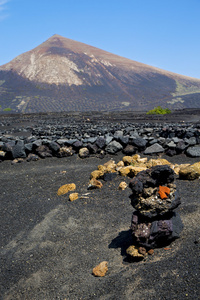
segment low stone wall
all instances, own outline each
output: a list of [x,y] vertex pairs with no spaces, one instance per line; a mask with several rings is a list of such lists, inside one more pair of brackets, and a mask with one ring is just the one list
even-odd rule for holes
[[142,153],[145,155],[164,153],[170,156],[173,156],[182,153],[192,157],[200,157],[200,124],[183,123],[159,124],[144,123],[140,124],[125,122],[121,123],[101,122],[94,124],[88,120],[79,123],[70,121],[63,124],[63,122],[47,120],[41,121],[37,124],[25,126],[15,128],[5,123],[0,123],[0,160],[10,159],[19,162],[25,159],[29,161],[52,156],[61,157],[70,156],[77,152],[83,158],[91,155],[95,155],[101,158],[107,153],[111,154],[115,154],[120,151],[127,155],[132,155],[136,153]]

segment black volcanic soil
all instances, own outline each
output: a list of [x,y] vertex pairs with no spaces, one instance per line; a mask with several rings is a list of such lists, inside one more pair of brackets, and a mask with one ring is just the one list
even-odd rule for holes
[[[1,259],[0,292],[2,299],[73,299],[98,299],[102,300],[145,299],[199,299],[199,242],[200,232],[199,228],[200,210],[199,196],[200,192],[199,180],[191,181],[182,181],[177,178],[177,186],[181,195],[182,203],[178,209],[184,224],[184,229],[180,238],[172,243],[167,249],[156,249],[154,255],[148,257],[146,261],[128,263],[125,251],[131,243],[131,238],[129,228],[133,210],[129,197],[132,190],[118,191],[118,186],[121,181],[129,182],[128,178],[117,177],[112,181],[104,183],[103,188],[99,190],[88,191],[87,187],[91,171],[95,170],[99,164],[103,164],[111,158],[108,154],[102,161],[94,157],[82,160],[76,155],[69,158],[51,158],[34,162],[11,165],[11,161],[5,161],[0,164],[0,178],[1,186],[0,203],[1,229],[0,233],[1,249]],[[69,202],[68,195],[57,196],[57,189],[64,184],[73,182],[78,186],[76,190],[81,196],[77,201]],[[108,261],[108,272],[104,278],[97,278],[92,275],[92,269],[103,260]],[[189,158],[184,155],[180,155],[171,158],[162,156],[175,163],[194,163],[200,159]],[[26,118],[13,116],[17,125],[22,121],[27,122]],[[122,158],[123,153],[111,157],[117,162]],[[39,117],[33,116],[31,123]],[[188,118],[194,118],[192,113]]]
[[21,125],[25,126],[31,124],[36,124],[38,119],[47,120],[70,120],[80,122],[99,122],[103,121],[108,122],[124,122],[122,121],[140,123],[146,122],[155,123],[170,122],[174,123],[179,122],[183,122],[200,123],[200,109],[196,108],[194,109],[190,109],[174,110],[171,114],[163,115],[148,115],[141,111],[134,111],[106,112],[102,111],[96,112],[62,112],[54,113],[24,114],[10,114],[8,113],[0,114],[0,120],[8,120],[12,126],[13,122],[15,126],[21,127]]

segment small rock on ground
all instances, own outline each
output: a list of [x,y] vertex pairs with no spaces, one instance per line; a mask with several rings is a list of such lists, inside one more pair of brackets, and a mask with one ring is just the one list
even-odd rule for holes
[[94,268],[93,267],[93,271],[92,274],[97,277],[104,277],[106,274],[108,270],[108,262],[106,261],[104,261],[102,262]]

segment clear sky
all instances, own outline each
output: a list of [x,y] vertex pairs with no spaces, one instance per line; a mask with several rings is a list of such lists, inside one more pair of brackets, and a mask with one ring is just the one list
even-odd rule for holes
[[124,57],[163,69],[184,75],[193,77],[200,78],[200,0],[54,0],[0,0],[0,65],[8,62],[18,55],[34,48],[46,40],[55,33],[71,39],[85,43]]

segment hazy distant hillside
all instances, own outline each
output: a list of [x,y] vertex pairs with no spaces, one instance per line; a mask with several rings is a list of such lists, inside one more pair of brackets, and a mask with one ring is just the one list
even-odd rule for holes
[[156,68],[121,57],[76,41],[67,39],[58,35],[54,35],[44,43],[32,50],[20,55],[7,64],[0,67],[0,99],[1,111],[6,108],[10,108],[14,111],[23,112],[62,111],[113,110],[148,110],[158,105],[171,108],[200,108],[200,80],[179,75]]

